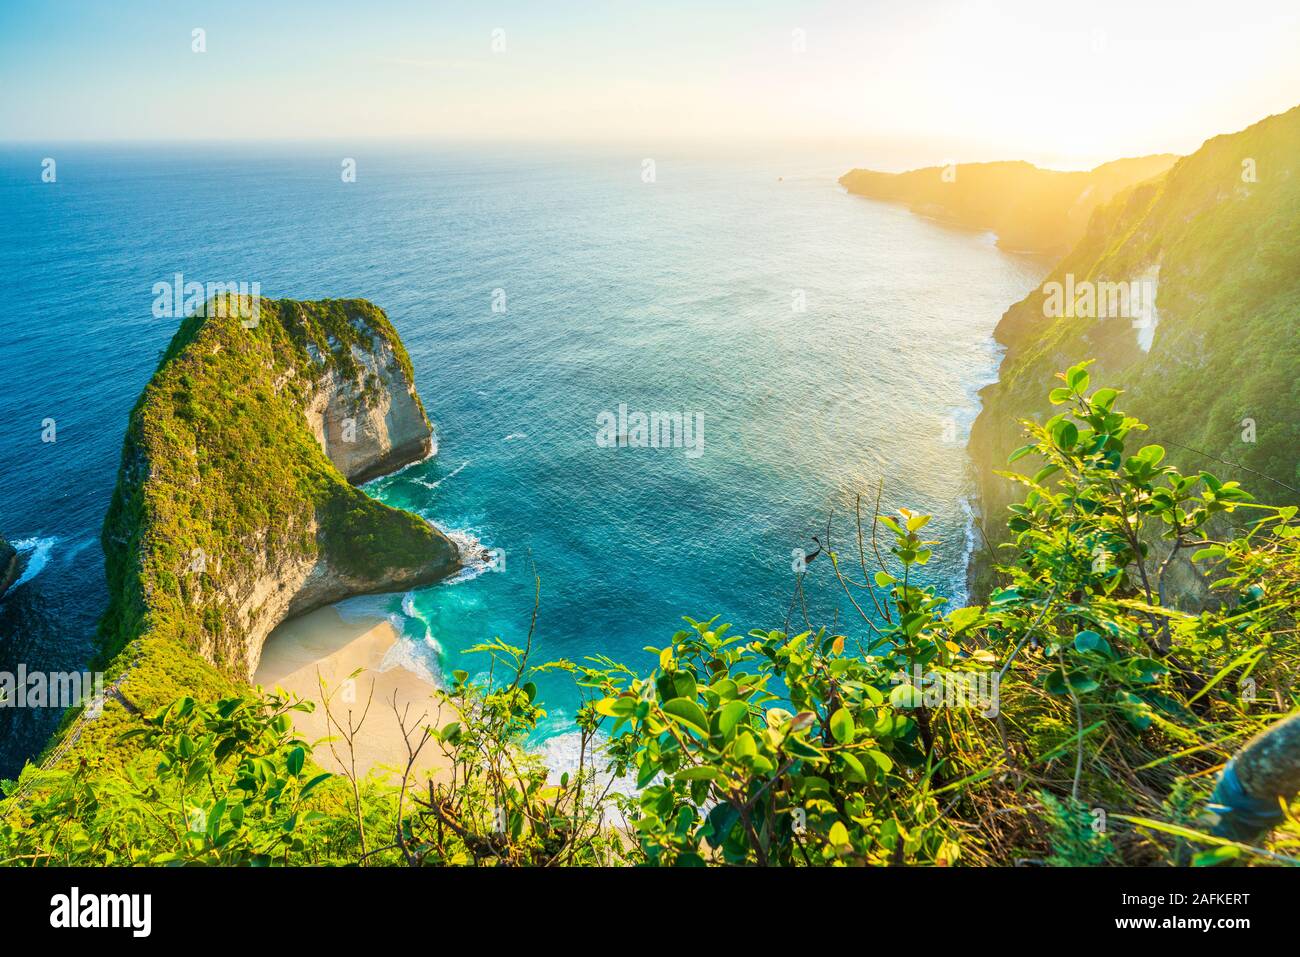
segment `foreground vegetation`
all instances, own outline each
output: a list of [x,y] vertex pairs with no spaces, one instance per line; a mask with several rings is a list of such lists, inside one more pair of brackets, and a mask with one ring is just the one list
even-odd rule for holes
[[[1024,492],[1012,509],[997,585],[985,606],[955,608],[917,577],[938,543],[925,539],[926,516],[904,511],[895,518],[857,509],[850,531],[831,539],[818,572],[862,613],[852,628],[736,631],[717,620],[691,621],[657,651],[658,667],[646,676],[605,658],[533,664],[529,650],[497,642],[475,650],[492,658],[491,678],[478,684],[459,670],[422,715],[399,714],[412,759],[390,782],[324,773],[312,763],[312,743],[295,737],[291,714],[310,705],[244,691],[203,700],[190,695],[132,722],[124,734],[135,755],[120,766],[25,772],[26,795],[0,805],[0,862],[46,864],[124,863],[505,865],[1146,864],[1298,863],[1300,823],[1292,813],[1256,844],[1214,837],[1204,808],[1219,768],[1248,737],[1297,708],[1300,535],[1295,508],[1260,506],[1234,482],[1169,467],[1159,446],[1140,443],[1144,425],[1119,411],[1119,392],[1092,386],[1086,363],[1066,371],[1049,399],[1058,409],[1011,458],[1034,466],[1033,475],[1007,474]],[[520,745],[543,715],[531,679],[541,670],[571,673],[587,701],[577,714],[583,757],[573,773],[553,774]],[[1211,584],[1215,601],[1200,610],[1179,609],[1166,595],[1165,573],[1186,552]],[[346,703],[334,696],[326,704],[344,748],[382,702]],[[424,749],[442,750],[450,767],[428,778],[409,770]],[[1218,540],[1217,527],[1243,529]]]

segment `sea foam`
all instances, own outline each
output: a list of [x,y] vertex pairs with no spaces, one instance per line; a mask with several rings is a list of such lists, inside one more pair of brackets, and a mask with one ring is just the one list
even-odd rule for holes
[[48,564],[55,544],[60,540],[56,537],[52,536],[45,538],[35,537],[11,542],[12,547],[21,555],[27,555],[24,571],[11,587],[15,589],[34,579]]

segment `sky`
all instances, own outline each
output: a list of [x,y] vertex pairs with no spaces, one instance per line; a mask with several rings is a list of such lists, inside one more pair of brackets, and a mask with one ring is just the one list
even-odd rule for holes
[[[667,142],[830,144],[903,143],[938,162],[1021,158],[1061,168],[1079,168],[1122,156],[1194,150],[1203,141],[1300,103],[1300,4],[1294,0],[1090,0],[780,2],[773,0],[450,2],[386,0],[244,2],[0,0],[0,141],[276,139],[350,140],[355,138],[642,143],[648,148]],[[195,52],[194,30],[203,30],[204,52]]]

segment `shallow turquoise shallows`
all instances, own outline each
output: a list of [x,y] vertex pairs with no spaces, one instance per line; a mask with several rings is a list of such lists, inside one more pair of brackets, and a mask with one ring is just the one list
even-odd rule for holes
[[[371,484],[371,492],[499,552],[502,566],[410,594],[349,602],[399,618],[408,655],[431,669],[480,671],[484,660],[463,650],[497,635],[522,644],[532,611],[534,569],[542,583],[534,661],[602,653],[647,671],[655,662],[643,649],[664,644],[685,616],[720,616],[741,628],[784,626],[794,593],[793,549],[813,550],[829,516],[839,546],[848,545],[854,496],[884,483],[884,506],[932,511],[939,548],[927,576],[961,602],[961,571],[968,543],[966,433],[998,359],[989,335],[1001,312],[1042,278],[1041,263],[999,252],[989,236],[948,229],[898,208],[845,195],[835,177],[872,157],[656,155],[651,179],[644,155],[634,152],[353,146],[6,148],[0,152],[0,264],[9,309],[0,339],[0,363],[11,373],[0,393],[0,532],[32,555],[26,580],[0,603],[0,667],[79,668],[87,659],[106,596],[97,534],[112,489],[126,417],[176,325],[151,315],[152,285],[179,272],[198,281],[258,281],[265,297],[368,297],[387,311],[407,344],[440,447],[436,458]],[[603,415],[617,416],[677,412],[693,425],[693,447],[641,448],[634,427],[612,444],[597,442]],[[0,773],[10,773],[42,743],[58,716],[0,711]],[[822,560],[813,561],[806,591],[809,617],[859,635],[864,629]],[[539,681],[550,715],[544,733],[560,749],[578,697],[565,678]],[[58,183],[40,183],[41,159],[58,158]],[[40,442],[44,419],[58,422],[58,442]],[[357,182],[343,182],[342,159],[356,159]]]

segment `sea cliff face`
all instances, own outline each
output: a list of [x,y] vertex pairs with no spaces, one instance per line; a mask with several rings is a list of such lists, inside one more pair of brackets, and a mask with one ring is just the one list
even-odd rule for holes
[[112,601],[101,626],[107,649],[116,652],[137,640],[164,639],[187,647],[234,679],[247,680],[256,669],[267,634],[284,619],[355,594],[398,590],[442,579],[460,567],[455,543],[422,519],[379,503],[350,485],[428,456],[433,448],[432,430],[414,386],[409,360],[384,313],[365,301],[261,301],[256,323],[233,316],[187,319],[131,416],[118,483],[103,533]]
[[[1300,110],[1300,106],[1237,133],[1214,137],[1159,178],[1136,185],[1096,211],[1083,237],[1039,288],[1005,312],[994,335],[1005,348],[997,382],[981,391],[982,409],[971,431],[970,448],[979,478],[984,527],[995,544],[1005,538],[1006,506],[1024,491],[995,473],[1024,440],[1021,420],[1045,420],[1057,411],[1046,399],[1056,373],[1084,359],[1095,359],[1091,382],[1125,390],[1118,405],[1151,426],[1142,443],[1164,445],[1169,461],[1189,473],[1204,470],[1239,482],[1260,500],[1281,505],[1300,501],[1300,418],[1300,245]],[[1118,288],[1129,291],[1130,308],[1118,310],[1082,296]],[[976,595],[988,588],[990,559],[986,553],[976,553],[971,578]],[[1193,573],[1182,568],[1181,597],[1198,599]],[[1146,301],[1142,309],[1131,307],[1134,293]]]
[[306,403],[305,414],[311,432],[340,473],[351,482],[359,484],[430,456],[434,450],[431,427],[412,384],[401,373],[401,365],[391,344],[377,337],[369,348],[350,346],[352,359],[358,371],[350,375],[330,366],[317,380]]
[[4,594],[17,578],[19,565],[17,552],[6,540],[0,537],[0,597]]

